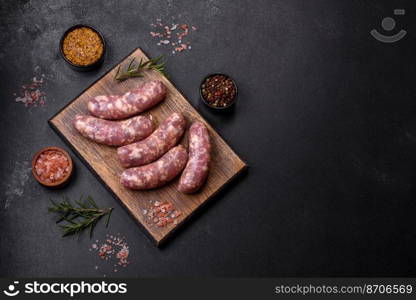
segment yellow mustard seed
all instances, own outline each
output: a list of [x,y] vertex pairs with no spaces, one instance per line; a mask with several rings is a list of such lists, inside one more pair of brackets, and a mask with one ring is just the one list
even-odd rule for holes
[[64,39],[62,48],[65,56],[68,60],[74,64],[84,66],[90,65],[96,62],[103,55],[104,47],[103,42],[101,38],[98,33],[91,29],[87,27],[79,27],[71,31],[66,35]]

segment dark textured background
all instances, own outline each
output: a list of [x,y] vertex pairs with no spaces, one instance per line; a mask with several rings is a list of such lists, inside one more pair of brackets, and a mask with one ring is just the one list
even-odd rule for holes
[[[397,276],[416,275],[415,237],[416,209],[415,169],[416,163],[415,5],[407,1],[285,1],[10,1],[0,0],[0,104],[1,118],[0,167],[0,276],[13,276],[150,276]],[[67,147],[48,125],[47,120],[102,74],[139,45],[152,57],[167,53],[168,69],[172,80],[250,166],[249,171],[221,194],[162,249],[155,248],[128,214],[75,156],[76,175],[68,186],[60,191],[50,191],[37,184],[29,173],[31,156],[42,147],[53,145]],[[47,214],[48,196],[57,199],[62,192],[73,198],[90,193],[100,205],[115,207],[109,229],[99,224],[93,240],[118,232],[126,236],[131,250],[131,266],[112,274],[112,265],[103,263],[88,250],[92,242],[87,237],[62,239],[53,215]],[[58,54],[58,39],[69,26],[80,22],[90,23],[102,31],[108,43],[108,54],[102,69],[82,74],[68,68]],[[214,71],[221,71],[232,75],[238,81],[241,97],[233,114],[216,115],[201,106],[198,97],[198,85],[203,76]],[[150,23],[159,17],[166,22],[188,23],[199,28],[190,38],[193,50],[174,56],[149,36]],[[47,107],[28,109],[14,100],[13,93],[32,78],[37,65],[46,76]],[[405,28],[409,34],[397,44],[383,44],[374,40],[368,32],[373,28],[379,28],[382,17],[391,16],[394,8],[406,8],[406,16],[395,17],[398,29]]]

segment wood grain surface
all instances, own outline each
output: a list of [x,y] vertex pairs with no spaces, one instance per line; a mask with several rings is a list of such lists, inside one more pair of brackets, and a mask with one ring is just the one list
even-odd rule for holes
[[[119,65],[117,65],[83,92],[49,120],[49,124],[63,137],[87,165],[102,181],[122,203],[145,230],[154,242],[159,245],[203,204],[212,197],[234,177],[244,169],[246,165],[219,135],[201,116],[191,105],[188,101],[167,78],[155,71],[148,71],[145,78],[135,78],[119,83],[113,79]],[[111,147],[95,143],[81,136],[73,127],[74,116],[78,113],[88,113],[86,104],[89,98],[103,94],[122,94],[138,85],[141,81],[148,79],[159,79],[167,86],[167,97],[162,103],[142,114],[153,116],[159,124],[173,112],[182,112],[187,120],[187,129],[194,120],[200,120],[206,124],[210,133],[212,144],[212,159],[209,176],[205,184],[197,194],[185,195],[177,191],[178,178],[162,188],[145,191],[134,191],[124,188],[119,181],[119,177],[123,169],[118,160],[115,147]],[[164,227],[158,227],[148,220],[143,214],[143,210],[148,210],[150,206],[150,201],[171,201],[182,214],[178,219],[178,224],[171,223]],[[124,65],[129,62],[132,58],[148,60],[149,59],[139,47],[119,64]],[[187,131],[180,143],[187,147],[188,136]]]

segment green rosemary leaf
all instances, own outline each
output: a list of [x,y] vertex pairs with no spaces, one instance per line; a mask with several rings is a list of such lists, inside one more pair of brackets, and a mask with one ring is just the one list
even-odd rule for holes
[[117,71],[114,78],[117,79],[118,75],[120,71],[121,65],[119,65],[119,68],[118,66]]
[[131,67],[135,60],[135,58],[133,58],[130,62],[127,69],[130,70],[131,70]]
[[110,208],[109,213],[107,215],[106,219],[105,226],[108,227],[109,222],[111,215],[111,214],[113,210],[113,208]]
[[162,55],[160,55],[160,56],[154,59],[153,58],[153,63],[155,64],[159,64],[157,63],[162,60],[164,56]]
[[152,64],[152,60],[149,60],[145,62],[140,65],[141,68],[144,68],[148,65]]
[[52,206],[47,209],[51,212],[57,213],[61,216],[57,219],[57,223],[66,222],[64,225],[60,225],[63,232],[63,236],[68,236],[80,233],[86,229],[89,229],[89,233],[91,238],[95,226],[102,217],[106,216],[105,224],[108,226],[109,219],[113,208],[99,208],[92,197],[88,196],[85,202],[81,200],[74,200],[75,206],[70,202],[69,198],[65,197],[61,203],[57,203],[50,199]]
[[90,204],[95,208],[98,208],[96,204],[91,196],[88,196],[87,199]]
[[137,65],[135,62],[135,58],[132,59],[123,73],[120,65],[118,69],[115,78],[117,81],[121,82],[129,78],[140,77],[144,77],[145,71],[150,70],[155,70],[159,72],[167,77],[167,75],[165,72],[165,62],[160,61],[165,57],[162,55],[152,59],[150,59],[144,62],[142,57]]
[[85,206],[82,202],[81,200],[75,200],[74,202],[79,206],[83,208],[85,208]]
[[92,236],[93,230],[95,226],[95,222],[92,222],[89,227],[89,233],[90,239]]

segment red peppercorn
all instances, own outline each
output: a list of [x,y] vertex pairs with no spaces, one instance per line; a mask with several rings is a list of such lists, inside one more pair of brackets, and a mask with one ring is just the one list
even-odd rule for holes
[[236,88],[235,84],[232,79],[224,75],[216,74],[218,75],[213,75],[205,79],[201,86],[201,92],[202,96],[206,102],[210,105],[214,107],[226,107],[232,104],[235,99],[236,93]]

